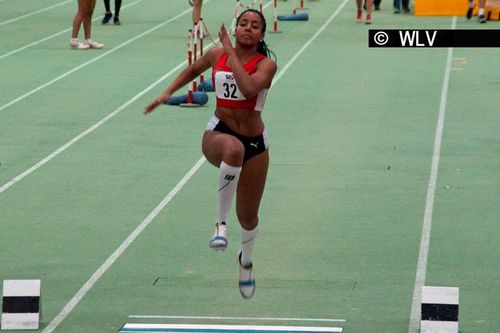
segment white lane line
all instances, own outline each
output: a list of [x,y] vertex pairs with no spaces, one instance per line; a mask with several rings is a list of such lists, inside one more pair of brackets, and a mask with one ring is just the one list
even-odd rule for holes
[[[24,46],[9,52],[2,55],[0,55],[0,60],[7,57],[22,51],[28,48],[42,43],[46,41],[56,37],[62,34],[68,33],[68,32],[72,31],[72,27],[64,30],[44,38],[34,42],[28,44]],[[134,5],[139,4],[137,3],[144,1],[142,0],[138,0],[136,1],[131,3],[121,7],[123,8],[121,9],[125,9]],[[96,17],[91,21],[93,22],[99,20],[103,18],[103,15]],[[69,42],[69,37],[68,40]]]
[[65,144],[30,168],[28,169],[0,187],[0,194],[4,192],[11,187],[29,175],[34,172],[54,158],[76,143],[111,119],[131,104],[141,97],[158,84],[177,71],[187,65],[187,60],[178,65],[159,79],[153,83],[117,109],[87,129],[76,136]]
[[[192,176],[201,166],[204,162],[206,158],[202,157],[198,161],[176,186],[160,203],[148,216],[120,246],[101,266],[82,287],[64,307],[61,311],[49,324],[41,333],[50,333],[60,325],[60,324],[78,304],[99,279],[124,252],[128,247],[162,210],[187,182]],[[290,68],[291,64],[296,61],[297,57],[293,57],[286,65],[274,82],[275,84],[284,74],[284,72]],[[305,45],[310,45],[312,40],[314,40],[319,34],[315,34]],[[333,17],[334,17],[338,14],[338,10],[337,10],[327,22],[331,22]],[[348,0],[345,0],[340,8],[342,8],[346,4]],[[162,79],[156,81],[157,85]],[[324,30],[325,24],[320,30]],[[304,48],[301,49],[303,52]]]
[[125,251],[132,243],[163,209],[182,188],[203,164],[206,158],[202,157],[195,164],[184,176],[170,192],[127,238],[99,268],[65,306],[62,310],[49,324],[41,333],[49,333],[56,329],[59,325],[76,306],[85,295],[102,276],[111,266]]
[[[83,138],[101,126],[115,116],[132,103],[141,97],[161,82],[163,81],[177,71],[187,65],[187,60],[181,63],[146,88],[124,104],[84,131],[79,134],[49,155],[31,167],[15,177],[11,180],[0,187],[0,194],[4,192],[11,187],[40,168],[41,167],[76,143]],[[191,10],[187,10],[166,22],[161,24],[162,25],[166,24],[180,16],[192,11]],[[210,44],[205,47],[206,50],[214,44]],[[160,28],[158,26],[152,29]],[[211,0],[207,0],[206,2],[212,1]]]
[[[279,80],[281,77],[295,61],[304,51],[319,35],[331,22],[340,12],[343,8],[348,2],[348,0],[344,0],[344,1],[332,15],[323,25],[313,36],[293,57],[283,68],[280,72],[278,72],[276,76],[275,81]],[[271,88],[272,90],[272,85]]]
[[289,322],[293,321],[310,322],[346,322],[346,319],[324,318],[300,318],[266,317],[235,317],[213,316],[179,316],[157,315],[130,315],[127,317],[132,318],[157,319],[185,319],[190,320],[194,319],[211,320],[241,320],[264,321],[285,321]]
[[45,8],[26,14],[1,22],[0,21],[0,26],[4,25],[23,19],[40,13],[51,10],[51,9],[64,5],[68,3],[73,2],[73,0],[69,0],[62,2]]
[[[148,92],[157,85],[177,71],[187,65],[187,60],[185,60],[153,83],[124,104],[87,129],[79,134],[49,155],[31,167],[15,177],[11,180],[0,187],[0,194],[4,192],[11,187],[40,168],[41,167],[76,143],[115,116],[128,106]],[[205,50],[209,48],[214,44],[205,45]],[[190,12],[190,9],[180,14],[183,15],[183,13]],[[175,17],[170,20],[177,19]],[[206,2],[212,1],[211,0],[207,0]],[[168,21],[164,23],[165,25]]]
[[344,328],[338,327],[334,327],[288,326],[248,325],[204,325],[182,324],[156,324],[134,323],[126,323],[119,331],[120,333],[151,332],[180,333],[220,333],[224,332],[229,333],[239,332],[284,333],[288,332],[305,333],[342,333]]
[[191,9],[188,9],[165,22],[162,23],[132,38],[110,50],[80,65],[44,84],[18,97],[4,105],[0,107],[0,111],[1,111],[18,102],[23,100],[28,97],[45,88],[59,81],[77,71],[120,49],[137,40],[143,37],[186,14],[191,12]]
[[[420,325],[420,318],[421,290],[425,283],[432,222],[432,218],[436,185],[437,181],[440,156],[447,101],[451,68],[453,56],[453,48],[448,48],[447,59],[442,87],[438,119],[435,134],[434,147],[426,200],[422,230],[415,282],[410,316],[409,333],[418,333]],[[452,21],[452,29],[456,29],[456,15]]]

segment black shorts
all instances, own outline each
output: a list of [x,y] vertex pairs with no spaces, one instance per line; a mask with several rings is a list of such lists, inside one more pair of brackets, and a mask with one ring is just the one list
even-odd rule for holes
[[245,162],[253,157],[262,153],[266,151],[269,148],[266,128],[262,134],[256,137],[249,137],[241,135],[231,129],[223,122],[215,116],[213,116],[207,126],[206,130],[216,131],[234,136],[243,144],[245,150],[244,157],[244,162]]

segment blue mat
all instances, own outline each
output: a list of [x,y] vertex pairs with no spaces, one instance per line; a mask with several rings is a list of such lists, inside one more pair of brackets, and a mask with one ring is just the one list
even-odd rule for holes
[[277,19],[281,21],[308,21],[309,18],[308,13],[296,13],[298,14],[286,15],[281,15],[277,16]]
[[[208,102],[209,97],[207,96],[209,95],[204,92],[194,92],[193,95],[193,101],[191,101],[195,104],[204,105]],[[168,101],[163,104],[175,105],[179,105],[185,103],[187,103],[188,97],[187,93],[184,95],[172,96]]]
[[214,90],[213,84],[212,84],[211,80],[206,80],[201,82],[200,82],[197,88],[198,88],[198,91],[205,92],[213,92]]

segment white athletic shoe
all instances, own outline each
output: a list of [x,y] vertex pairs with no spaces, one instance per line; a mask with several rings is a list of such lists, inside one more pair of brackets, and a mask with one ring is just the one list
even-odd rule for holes
[[78,41],[70,41],[70,47],[71,49],[75,49],[84,50],[89,48],[90,46],[87,45]]
[[215,250],[222,251],[226,249],[228,244],[227,235],[227,229],[228,229],[226,224],[222,222],[221,223],[217,222],[216,225],[215,229],[209,242],[209,246],[210,248]]
[[99,49],[103,48],[104,44],[99,43],[91,40],[92,39],[88,39],[82,42],[90,48]]
[[256,285],[254,272],[253,271],[253,263],[246,267],[242,265],[240,260],[241,256],[241,250],[238,255],[239,273],[239,288],[241,296],[246,299],[250,299],[254,294]]

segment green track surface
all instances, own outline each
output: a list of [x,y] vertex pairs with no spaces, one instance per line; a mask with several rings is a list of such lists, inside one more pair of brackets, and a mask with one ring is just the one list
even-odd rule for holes
[[[409,323],[435,137],[449,50],[444,48],[412,49],[368,48],[368,29],[451,29],[453,17],[418,17],[392,13],[390,1],[382,2],[382,10],[375,12],[372,26],[354,23],[355,1],[323,0],[307,2],[309,22],[279,22],[280,34],[267,33],[266,40],[278,57],[279,70],[290,64],[271,88],[263,115],[270,134],[271,167],[261,210],[262,224],[253,258],[257,276],[257,292],[251,301],[242,300],[237,289],[237,258],[239,235],[235,214],[231,214],[229,249],[222,254],[209,251],[208,240],[215,221],[217,169],[205,162],[142,232],[93,285],[53,332],[62,333],[116,333],[125,322],[159,322],[295,325],[276,321],[128,318],[133,315],[346,319],[346,322],[299,324],[343,326],[346,333],[409,333]],[[105,11],[99,0],[94,14],[93,39],[106,44],[103,50],[73,51],[68,48],[71,22],[76,11],[76,1],[7,24],[2,22],[63,2],[59,0],[0,1],[0,188],[51,155],[45,163],[0,192],[0,279],[42,279],[42,332],[101,266],[201,158],[200,138],[214,108],[214,97],[203,108],[185,109],[164,106],[146,118],[141,110],[167,86],[178,70],[158,84],[154,83],[186,59],[186,34],[191,22],[190,7],[185,0],[124,1],[121,17],[122,26],[101,26],[99,16]],[[499,49],[454,49],[445,106],[445,119],[433,210],[426,285],[460,287],[460,333],[494,333],[500,328],[499,201],[500,178]],[[214,37],[221,22],[231,23],[235,1],[205,0],[202,15]],[[499,28],[497,21],[483,26],[458,16],[456,29]],[[264,1],[268,26],[272,27],[273,10],[270,1]],[[279,2],[280,13],[291,13],[291,1]],[[49,39],[18,51],[24,46],[54,35]],[[77,136],[114,113],[85,135]],[[307,45],[329,18],[331,22]],[[74,139],[73,143],[56,154],[57,150]]]

